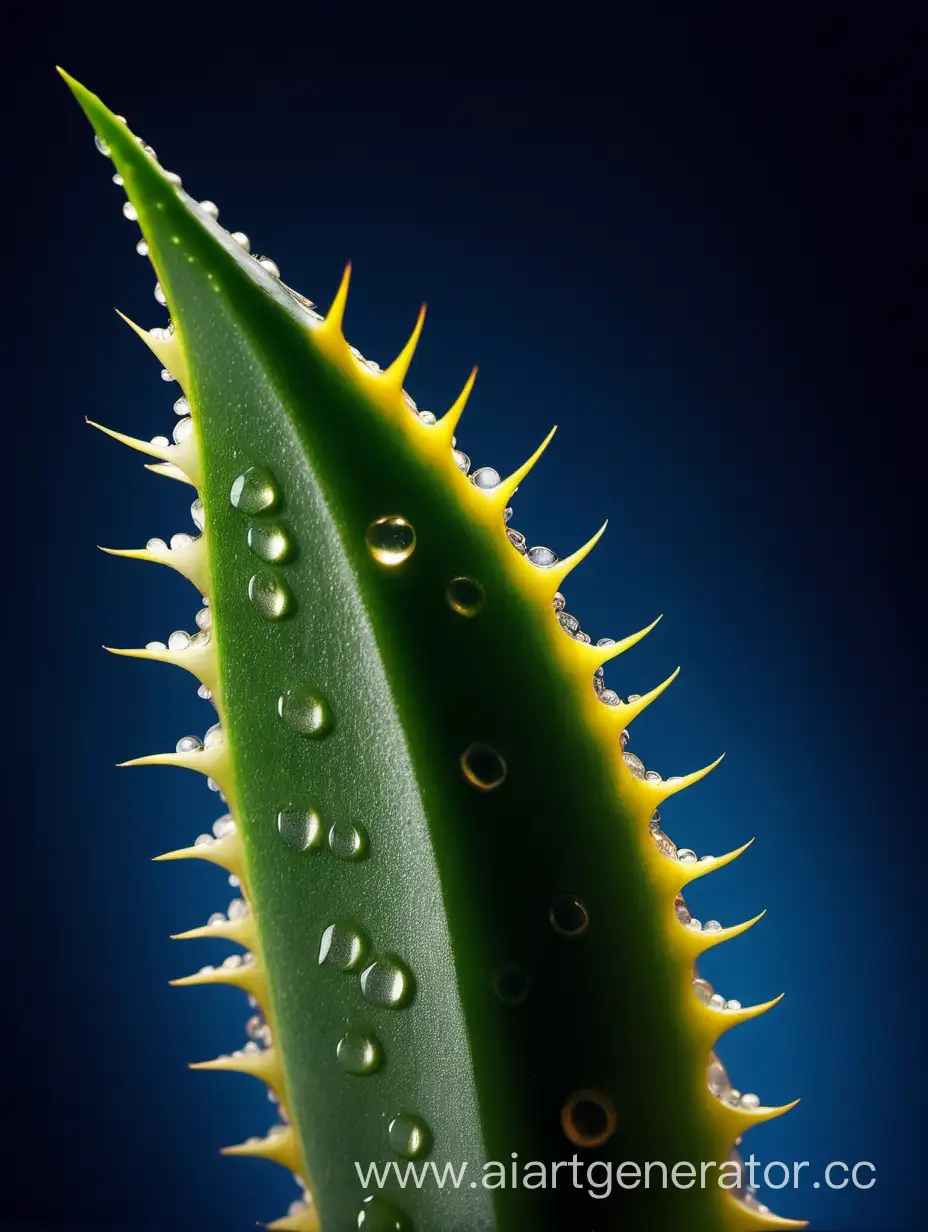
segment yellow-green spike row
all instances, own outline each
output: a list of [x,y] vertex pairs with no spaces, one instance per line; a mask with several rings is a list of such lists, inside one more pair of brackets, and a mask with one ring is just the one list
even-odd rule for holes
[[174,566],[204,595],[196,633],[113,653],[185,667],[219,713],[205,737],[182,736],[175,750],[127,763],[199,769],[229,810],[191,844],[157,860],[203,859],[228,870],[237,898],[179,939],[222,938],[243,950],[174,983],[236,985],[255,1002],[244,1048],[193,1068],[237,1071],[266,1081],[281,1106],[281,1125],[225,1153],[268,1157],[295,1173],[302,1190],[276,1232],[390,1228],[397,1232],[554,1232],[608,1225],[626,1232],[737,1232],[799,1225],[770,1216],[749,1191],[644,1186],[615,1192],[606,1207],[583,1186],[387,1186],[364,1192],[353,1161],[466,1163],[475,1178],[485,1161],[692,1162],[727,1159],[743,1131],[784,1111],[734,1090],[714,1049],[723,1032],[767,1009],[723,999],[694,970],[702,952],[751,926],[694,922],[680,891],[743,852],[701,859],[662,832],[659,805],[710,771],[664,780],[627,747],[629,723],[675,679],[625,699],[607,685],[608,664],[654,628],[592,646],[560,589],[603,532],[563,560],[510,527],[510,500],[552,437],[507,479],[485,465],[474,472],[456,437],[477,369],[443,417],[419,409],[404,388],[423,325],[423,311],[400,355],[383,369],[345,339],[350,266],[325,317],[283,282],[272,260],[252,256],[246,235],[219,226],[215,204],[195,201],[119,118],[79,84],[66,77],[122,183],[171,320],[151,330],[132,325],[181,394],[174,436],[147,442],[103,431],[154,459],[149,469],[197,487],[191,513],[198,531],[116,554]]

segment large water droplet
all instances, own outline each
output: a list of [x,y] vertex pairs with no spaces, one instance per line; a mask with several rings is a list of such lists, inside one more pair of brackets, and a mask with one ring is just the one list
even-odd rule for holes
[[465,577],[458,577],[451,580],[446,587],[446,598],[453,610],[464,616],[470,617],[474,616],[483,608],[486,598],[485,591],[480,583]]
[[280,493],[275,477],[265,467],[255,466],[248,469],[234,480],[230,492],[230,502],[234,508],[246,514],[254,515],[272,510],[279,503]]
[[354,1028],[348,1030],[339,1041],[336,1052],[338,1064],[348,1073],[359,1076],[365,1076],[375,1073],[383,1063],[383,1052],[379,1041],[375,1035],[363,1029]]
[[510,1005],[520,1004],[527,998],[531,986],[531,982],[527,974],[518,967],[508,966],[498,971],[493,981],[494,990],[501,1001]]
[[409,1159],[419,1158],[428,1152],[431,1145],[431,1134],[425,1122],[419,1117],[409,1113],[401,1113],[390,1122],[388,1128],[389,1145],[395,1153]]
[[313,809],[298,810],[290,809],[277,812],[277,828],[282,839],[290,846],[302,851],[311,851],[317,849],[322,841],[322,825],[318,813]]
[[565,1103],[561,1112],[561,1123],[563,1131],[570,1141],[580,1147],[593,1148],[604,1144],[614,1133],[616,1126],[616,1113],[612,1101],[602,1092],[591,1090],[583,1090],[574,1093]]
[[248,596],[260,615],[269,620],[279,620],[291,613],[294,606],[293,595],[283,580],[268,572],[260,572],[250,579],[248,585]]
[[357,1228],[363,1232],[411,1232],[412,1225],[400,1208],[379,1195],[373,1194],[365,1198],[357,1217]]
[[349,924],[333,924],[325,929],[321,939],[318,959],[319,965],[326,965],[344,972],[355,971],[362,961],[366,947],[366,941],[362,934]]
[[292,687],[278,698],[278,714],[285,723],[307,737],[318,738],[326,735],[331,728],[333,716],[329,707],[317,691],[306,683]]
[[415,530],[405,518],[397,515],[381,518],[371,523],[366,532],[366,541],[368,549],[376,561],[389,567],[397,566],[410,557],[415,547],[416,539]]
[[250,550],[261,559],[272,564],[281,564],[292,559],[295,552],[295,542],[291,534],[283,527],[277,524],[253,524],[248,528],[247,541]]
[[364,858],[367,854],[368,842],[365,832],[356,826],[346,823],[336,823],[331,826],[328,836],[329,848],[338,859],[349,861],[356,861]]
[[412,974],[401,960],[394,955],[385,955],[366,968],[361,974],[360,981],[363,996],[371,1003],[385,1008],[400,1009],[408,1005],[413,996],[415,984]]
[[476,743],[468,747],[462,755],[460,762],[463,773],[471,784],[482,791],[490,791],[500,786],[506,778],[507,768],[504,760],[490,745],[480,743]]
[[569,939],[576,939],[582,936],[587,932],[590,922],[589,913],[583,901],[572,895],[564,895],[556,900],[552,905],[549,914],[550,922],[557,933]]

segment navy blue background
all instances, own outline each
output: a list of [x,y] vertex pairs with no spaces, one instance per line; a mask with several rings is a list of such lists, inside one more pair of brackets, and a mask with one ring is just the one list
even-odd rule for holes
[[[171,431],[174,388],[111,310],[114,303],[148,327],[164,321],[110,171],[52,66],[59,61],[121,112],[195,194],[218,201],[221,221],[278,261],[286,281],[326,306],[348,257],[356,269],[347,332],[364,353],[385,364],[402,345],[423,298],[430,314],[408,386],[420,405],[444,410],[476,361],[481,375],[458,441],[476,462],[510,470],[557,421],[559,437],[516,499],[513,525],[565,555],[609,516],[607,537],[567,589],[568,604],[594,636],[621,636],[666,613],[648,641],[607,671],[620,693],[645,691],[681,662],[682,678],[636,725],[631,746],[666,776],[729,755],[711,779],[667,805],[666,826],[680,844],[718,853],[758,835],[749,854],[691,891],[694,913],[731,923],[769,907],[758,928],[705,960],[705,974],[745,1004],[787,991],[777,1011],[727,1037],[721,1050],[737,1085],[775,1103],[803,1096],[801,1107],[748,1140],[761,1160],[811,1160],[802,1191],[769,1195],[774,1210],[835,1229],[914,1230],[921,1201],[915,1138],[924,1113],[917,1025],[923,943],[920,747],[916,745],[915,446],[909,423],[922,396],[913,374],[914,33],[884,8],[876,19],[718,4],[645,20],[618,6],[611,35],[591,17],[542,29],[537,15],[507,29],[458,14],[424,28],[413,15],[327,17],[312,3],[291,14],[150,10],[112,26],[86,12],[44,30],[49,14],[28,18],[8,55],[7,158],[18,212],[6,243],[17,332],[6,421],[7,679],[14,746],[8,751],[13,877],[5,877],[5,1152],[0,1214],[15,1226],[233,1232],[282,1213],[296,1192],[270,1165],[219,1158],[217,1148],[266,1129],[274,1117],[258,1083],[186,1071],[185,1063],[240,1046],[246,1007],[233,991],[169,990],[166,981],[224,955],[211,944],[168,941],[232,898],[221,871],[197,864],[152,865],[151,855],[190,842],[219,812],[200,779],[163,770],[115,771],[113,763],[206,729],[213,714],[187,675],[109,658],[99,644],[137,645],[193,625],[194,595],[172,574],[99,555],[93,545],[133,546],[189,528],[189,489],[157,480],[129,453],[84,427],[85,414],[144,437]],[[878,1184],[867,1193],[810,1188],[829,1160],[874,1162]]]

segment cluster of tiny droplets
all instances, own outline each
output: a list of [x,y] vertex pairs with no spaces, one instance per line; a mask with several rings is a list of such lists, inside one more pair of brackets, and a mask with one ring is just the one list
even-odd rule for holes
[[[739,1107],[749,1111],[754,1111],[760,1107],[760,1099],[756,1094],[750,1093],[743,1094],[732,1086],[727,1070],[715,1052],[711,1052],[707,1070],[707,1084],[710,1092],[722,1101],[734,1107]],[[735,1008],[741,1007],[735,1002],[730,1004]],[[705,980],[695,982],[705,984]]]

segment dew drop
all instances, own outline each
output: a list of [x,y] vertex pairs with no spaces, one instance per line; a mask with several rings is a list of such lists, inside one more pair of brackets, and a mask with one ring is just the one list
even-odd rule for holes
[[451,580],[446,587],[446,598],[452,609],[463,616],[470,617],[475,616],[485,606],[486,593],[480,583],[465,577],[458,577]]
[[273,564],[283,564],[294,556],[295,545],[291,535],[282,526],[275,524],[253,524],[248,528],[247,537],[248,546],[253,553],[265,562]]
[[244,248],[246,252],[250,251],[250,240],[246,233],[240,232],[231,232],[231,238]]
[[388,1128],[388,1139],[391,1149],[397,1154],[408,1159],[417,1159],[427,1153],[431,1145],[431,1134],[425,1122],[419,1117],[409,1113],[401,1113],[390,1121]]
[[408,1005],[413,996],[415,984],[412,974],[402,961],[394,955],[389,954],[380,958],[365,969],[360,976],[361,991],[366,1000],[377,1006],[394,1009],[401,1009]]
[[564,1133],[573,1144],[581,1147],[594,1148],[604,1144],[614,1133],[616,1126],[616,1115],[613,1103],[606,1095],[598,1091],[583,1090],[574,1093],[565,1103],[561,1112],[561,1123]]
[[343,924],[333,924],[325,929],[321,939],[318,960],[319,964],[332,967],[339,971],[348,972],[355,971],[362,962],[366,948],[366,943],[363,935],[351,926]]
[[248,584],[248,597],[262,617],[268,620],[279,620],[287,616],[293,609],[294,603],[291,592],[283,580],[268,572],[263,572],[253,575]]
[[412,1225],[403,1212],[391,1202],[376,1194],[372,1194],[365,1198],[357,1217],[357,1228],[363,1232],[411,1232]]
[[129,221],[137,221],[138,215],[136,208],[131,202],[127,201],[122,205],[122,213]]
[[498,486],[501,482],[501,478],[499,474],[494,468],[488,467],[480,467],[471,476],[471,480],[478,489],[485,490],[490,490]]
[[349,1029],[338,1042],[336,1053],[338,1064],[348,1073],[359,1076],[365,1076],[375,1073],[381,1066],[383,1062],[382,1048],[378,1039],[372,1033],[359,1029]]
[[147,241],[141,238],[136,245],[136,253],[144,257],[148,256],[149,248]]
[[388,567],[395,567],[410,557],[415,547],[416,541],[415,530],[405,518],[397,515],[391,515],[372,522],[367,529],[365,538],[368,549],[375,560]]
[[199,203],[201,209],[215,220],[219,215],[219,209],[217,205],[210,200],[204,200]]
[[550,549],[543,546],[537,546],[528,550],[527,555],[527,559],[535,566],[541,568],[549,568],[558,563],[558,556]]
[[111,157],[111,152],[109,146],[99,134],[96,134],[94,138],[96,148],[100,154],[106,157]]
[[493,981],[493,987],[496,994],[503,1003],[510,1005],[520,1004],[527,999],[531,985],[531,981],[524,971],[517,967],[508,966],[498,971]]
[[317,691],[307,684],[302,684],[293,687],[279,696],[277,707],[279,716],[286,724],[305,736],[312,738],[320,738],[328,734],[332,725],[332,715],[330,709]]
[[566,938],[575,939],[582,937],[589,930],[590,918],[589,913],[584,903],[577,897],[570,895],[566,895],[557,899],[550,908],[549,917],[552,926],[558,934]]
[[347,861],[356,861],[364,858],[367,854],[368,844],[366,834],[354,825],[342,823],[334,823],[330,829],[328,835],[328,844],[331,851],[336,858]]
[[274,279],[280,279],[280,270],[276,263],[270,258],[263,257],[258,260],[259,265],[269,273]]
[[189,417],[179,418],[175,424],[172,435],[175,444],[181,444],[188,440],[192,435],[193,423],[192,418]]
[[230,502],[234,508],[246,514],[254,515],[269,511],[276,506],[280,498],[279,488],[273,475],[265,467],[255,466],[248,469],[234,480],[230,492]]
[[473,786],[482,791],[490,791],[500,786],[508,775],[505,760],[488,744],[477,743],[468,747],[462,755],[460,761],[461,767],[465,777]]
[[277,827],[279,835],[287,845],[301,851],[314,851],[322,844],[322,826],[318,813],[313,809],[289,809],[279,811],[277,815]]
[[636,755],[626,750],[623,754],[624,762],[635,778],[643,779],[646,771],[644,764]]

